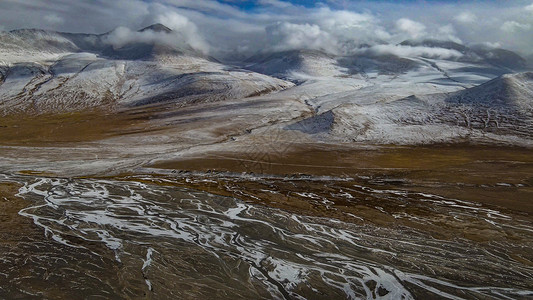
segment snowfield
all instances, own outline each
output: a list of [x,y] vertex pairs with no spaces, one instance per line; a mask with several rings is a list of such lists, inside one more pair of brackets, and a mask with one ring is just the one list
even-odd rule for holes
[[[227,65],[186,45],[171,46],[154,42],[132,42],[119,46],[108,43],[112,33],[100,35],[71,34],[36,30],[17,30],[0,34],[0,113],[5,116],[20,114],[38,115],[77,112],[97,109],[109,114],[126,114],[145,110],[150,116],[146,131],[129,136],[108,138],[101,141],[101,145],[132,145],[136,147],[160,147],[166,153],[196,147],[238,150],[241,143],[252,143],[274,137],[286,142],[296,140],[310,143],[353,144],[423,144],[463,142],[516,145],[529,147],[533,145],[533,73],[527,72],[524,61],[517,54],[501,49],[472,48],[449,42],[427,41],[420,44],[405,42],[398,46],[405,54],[379,52],[376,47],[354,49],[353,54],[340,56],[313,50],[298,50],[275,53],[260,53],[240,63]],[[435,57],[404,50],[421,45],[454,52],[452,57]],[[173,33],[160,24],[145,28],[163,36]]]
[[[288,128],[298,128],[306,133],[318,135],[323,138],[347,142],[364,142],[390,144],[423,144],[453,142],[464,142],[470,140],[485,142],[507,143],[530,146],[533,133],[533,73],[528,72],[501,76],[479,86],[454,92],[416,95],[406,96],[400,89],[396,97],[389,94],[380,96],[371,100],[369,93],[342,95],[343,103],[290,126]],[[313,100],[320,108],[325,104],[331,106],[331,97],[329,101]],[[379,95],[380,91],[374,91],[375,95]],[[369,96],[361,98],[361,94]],[[322,128],[318,132],[315,128]]]

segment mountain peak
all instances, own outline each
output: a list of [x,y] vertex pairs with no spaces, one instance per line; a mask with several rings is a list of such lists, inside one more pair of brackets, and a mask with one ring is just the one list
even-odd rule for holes
[[446,102],[455,103],[486,105],[490,105],[491,108],[502,107],[517,108],[519,112],[525,112],[530,111],[533,106],[531,99],[533,99],[533,91],[530,87],[533,82],[533,72],[518,73],[504,74],[485,83],[466,90],[459,91],[448,98]]
[[168,33],[172,32],[172,30],[164,25],[159,23],[158,23],[151,25],[140,30],[138,31],[141,32],[142,32],[150,30],[156,32],[161,32]]

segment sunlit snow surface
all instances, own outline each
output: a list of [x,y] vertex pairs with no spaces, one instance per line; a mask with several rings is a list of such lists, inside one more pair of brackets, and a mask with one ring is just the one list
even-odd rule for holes
[[[22,210],[20,215],[30,218],[45,231],[47,237],[73,248],[87,250],[90,243],[104,244],[119,265],[135,262],[146,286],[157,298],[200,297],[211,288],[224,290],[227,296],[281,298],[349,298],[403,299],[443,297],[452,299],[473,298],[510,298],[533,297],[533,291],[527,286],[532,282],[533,268],[509,257],[507,251],[514,247],[507,242],[479,243],[460,238],[445,240],[436,239],[422,232],[406,228],[389,228],[347,223],[336,220],[292,214],[282,210],[244,203],[234,198],[216,196],[205,192],[126,181],[36,178],[5,176],[5,180],[25,182],[18,194],[31,202],[31,206]],[[514,228],[524,247],[532,246],[533,227],[501,212],[482,208],[478,205],[428,194],[423,197],[428,203],[446,211],[458,219],[469,218],[483,219],[499,228]],[[405,197],[404,191],[364,189],[369,193]],[[84,283],[84,277],[71,279]],[[97,257],[103,253],[92,252]]]

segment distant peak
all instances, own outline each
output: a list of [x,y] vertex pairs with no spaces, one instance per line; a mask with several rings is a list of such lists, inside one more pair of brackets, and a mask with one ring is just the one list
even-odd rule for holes
[[143,32],[149,30],[156,32],[161,32],[168,33],[172,32],[172,30],[164,25],[159,23],[157,23],[152,25],[151,25],[140,30],[138,31]]

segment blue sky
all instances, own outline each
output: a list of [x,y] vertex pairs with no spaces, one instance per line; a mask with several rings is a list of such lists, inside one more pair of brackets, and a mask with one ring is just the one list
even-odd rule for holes
[[[224,1],[218,1],[220,2],[229,4],[240,8],[244,10],[249,10],[263,6],[260,2],[260,1],[249,0],[237,1],[228,0]],[[323,4],[321,5],[327,4],[327,1],[315,0],[292,0],[288,1],[281,1],[283,2],[287,2],[296,5],[307,7],[313,7],[317,5],[318,4]]]
[[[373,3],[392,3],[396,4],[401,3],[407,4],[420,3],[427,3],[431,4],[440,3],[446,3],[450,4],[462,2],[481,2],[474,0],[403,0],[354,0],[278,0],[281,2],[286,2],[291,4],[305,7],[328,6],[334,8],[356,7],[357,5]],[[243,10],[248,11],[263,7],[265,6],[265,3],[259,0],[220,0],[217,2],[228,4],[239,8]],[[494,2],[494,0],[486,0],[483,2]]]

